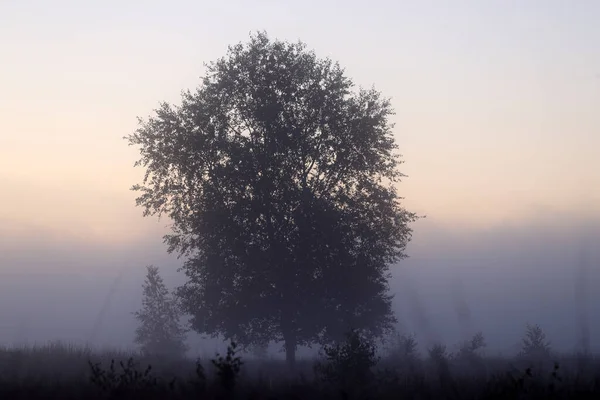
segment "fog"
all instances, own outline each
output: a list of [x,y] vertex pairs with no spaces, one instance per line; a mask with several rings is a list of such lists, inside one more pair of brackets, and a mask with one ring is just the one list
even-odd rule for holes
[[[202,65],[224,55],[228,46],[246,40],[250,31],[265,30],[274,38],[303,42],[320,57],[336,60],[359,87],[374,87],[390,98],[397,113],[391,120],[405,164],[400,170],[410,177],[399,188],[407,209],[429,217],[414,224],[414,236],[406,251],[410,257],[392,269],[391,288],[400,329],[417,335],[423,347],[437,340],[452,344],[481,329],[491,351],[513,353],[527,322],[540,324],[557,350],[572,351],[589,337],[591,347],[600,350],[599,238],[600,168],[596,167],[600,140],[600,26],[597,22],[600,2],[583,2],[576,8],[566,1],[412,2],[329,2],[203,2],[180,0],[169,2],[81,2],[63,1],[0,1],[2,72],[0,79],[0,345],[29,345],[55,340],[104,347],[132,348],[135,324],[132,312],[139,310],[146,265],[156,264],[170,289],[184,283],[184,276],[176,271],[183,261],[168,255],[161,239],[165,223],[142,218],[128,187],[140,181],[144,170],[132,167],[139,154],[122,139],[136,128],[136,116],[145,117],[162,101],[178,105],[181,91],[196,88],[204,71]],[[213,352],[221,343],[190,337],[191,353]],[[543,204],[551,209],[529,209],[529,204]]]
[[[394,308],[402,331],[416,334],[423,347],[440,340],[450,346],[477,331],[483,331],[489,352],[515,353],[526,323],[537,323],[543,328],[556,350],[571,351],[578,349],[586,329],[592,350],[600,351],[600,293],[597,289],[600,285],[600,220],[589,217],[583,218],[565,214],[543,214],[515,223],[482,228],[457,227],[436,222],[435,218],[426,218],[414,224],[414,237],[407,249],[408,257],[392,269],[391,290],[395,293]],[[0,230],[0,345],[29,345],[56,340],[77,344],[126,349],[132,348],[136,323],[131,313],[141,307],[141,287],[148,263],[158,266],[167,285],[172,288],[183,283],[186,278],[177,270],[183,261],[167,254],[158,229],[151,229],[143,239],[122,245],[89,243],[84,239],[62,238],[51,231],[22,227],[20,237],[10,236],[10,229]],[[218,340],[202,340],[196,335],[190,335],[191,354],[213,353],[222,347]]]

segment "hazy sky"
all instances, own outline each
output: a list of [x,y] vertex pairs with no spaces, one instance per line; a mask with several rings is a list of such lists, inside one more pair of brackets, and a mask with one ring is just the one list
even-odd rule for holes
[[[100,260],[83,267],[73,260],[50,266],[40,262],[43,251],[64,251],[57,259],[66,260],[75,247],[80,260],[110,253],[118,264],[136,265],[151,261],[165,250],[159,245],[164,223],[142,218],[129,187],[138,182],[143,171],[132,167],[138,153],[122,139],[137,127],[136,116],[147,117],[160,101],[178,102],[181,90],[196,87],[205,63],[224,55],[227,45],[247,40],[251,31],[266,30],[270,36],[293,41],[300,39],[320,55],[339,61],[358,85],[374,86],[392,99],[395,109],[396,135],[406,163],[402,169],[410,177],[399,187],[409,209],[428,216],[437,228],[449,232],[486,231],[542,220],[548,229],[562,230],[564,225],[553,225],[554,214],[582,219],[600,214],[600,111],[600,2],[594,0],[460,1],[212,1],[130,1],[0,0],[0,247],[6,250],[0,269],[57,270],[87,272],[103,270]],[[441,245],[434,235],[416,242],[421,250]]]

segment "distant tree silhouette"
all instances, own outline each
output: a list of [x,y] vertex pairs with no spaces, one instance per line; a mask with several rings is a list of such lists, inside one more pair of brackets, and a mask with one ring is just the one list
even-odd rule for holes
[[473,335],[471,339],[460,343],[456,352],[452,356],[452,360],[455,365],[460,367],[463,371],[471,373],[485,373],[485,363],[483,363],[483,356],[482,352],[486,345],[485,339],[482,332],[478,332]]
[[530,358],[546,358],[550,355],[551,349],[551,343],[547,340],[546,335],[540,326],[536,324],[533,325],[527,324],[524,338],[522,340],[521,351],[519,355]]
[[181,312],[175,297],[170,294],[159,274],[158,267],[148,265],[146,278],[143,287],[143,302],[142,309],[133,314],[140,323],[135,332],[135,342],[140,346],[143,353],[178,358],[184,356],[187,349],[185,343],[186,331],[181,323]]
[[387,355],[398,362],[398,364],[405,372],[410,370],[414,371],[419,360],[418,347],[418,342],[414,334],[407,334],[398,332],[394,332],[391,338],[390,344],[387,351]]
[[403,176],[398,170],[400,159],[388,119],[393,113],[389,101],[374,90],[353,90],[354,85],[339,65],[328,59],[319,59],[302,44],[270,40],[265,33],[252,34],[249,43],[230,46],[226,56],[208,65],[206,74],[196,92],[184,91],[180,107],[165,103],[128,138],[130,145],[140,146],[141,159],[135,165],[147,168],[143,184],[132,187],[141,193],[136,203],[144,208],[144,215],[170,216],[173,233],[165,236],[169,251],[189,257],[183,267],[189,281],[179,290],[185,308],[193,317],[193,328],[199,332],[215,336],[221,334],[243,345],[283,340],[287,360],[293,365],[297,346],[343,339],[346,332],[354,328],[370,335],[381,335],[395,324],[388,287],[389,265],[404,257],[404,249],[412,233],[408,225],[418,217],[402,208],[395,186]]
[[476,356],[478,351],[486,347],[485,339],[482,332],[476,332],[470,340],[462,342],[459,346],[458,351],[455,357],[464,358],[471,358],[474,356]]
[[255,344],[251,346],[251,352],[252,356],[258,359],[264,360],[268,358],[268,344]]

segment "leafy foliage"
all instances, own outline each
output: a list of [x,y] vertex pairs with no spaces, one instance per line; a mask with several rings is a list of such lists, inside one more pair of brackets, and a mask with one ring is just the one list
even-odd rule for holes
[[477,332],[471,339],[464,342],[460,344],[458,351],[454,356],[456,358],[462,360],[468,361],[472,361],[479,358],[480,356],[479,352],[486,347],[486,343],[482,332]]
[[438,364],[443,363],[447,363],[452,354],[449,353],[446,345],[440,343],[436,343],[428,349],[428,354],[429,358],[433,363]]
[[373,342],[368,338],[363,335],[357,330],[352,330],[348,333],[345,342],[329,345],[325,345],[323,349],[326,358],[325,363],[317,363],[315,366],[315,374],[323,381],[337,384],[345,390],[354,390],[358,388],[365,387],[374,379],[373,367],[375,367],[379,359],[376,355],[376,348]]
[[551,348],[550,342],[546,338],[545,334],[539,325],[533,325],[527,324],[526,329],[525,336],[522,341],[522,346],[520,354],[524,357],[540,359],[541,358],[548,358],[550,354]]
[[436,343],[428,349],[429,365],[430,363],[431,370],[437,373],[441,380],[447,380],[450,373],[450,361],[454,354],[448,352],[446,345],[440,343]]
[[185,343],[186,331],[180,322],[181,312],[175,297],[170,294],[159,274],[158,267],[148,266],[146,278],[143,287],[143,305],[141,310],[133,313],[140,324],[135,330],[135,342],[139,344],[143,353],[148,354],[166,356],[172,358],[182,358],[187,350]]
[[483,358],[483,349],[487,346],[482,332],[477,332],[471,339],[460,343],[458,350],[452,357],[453,363],[459,367],[465,374],[472,375],[476,374],[485,375],[487,371]]
[[102,391],[112,397],[130,395],[144,390],[148,391],[154,389],[158,386],[158,382],[156,378],[152,377],[151,372],[152,369],[150,365],[146,368],[144,372],[140,372],[136,367],[133,358],[129,358],[127,363],[120,362],[121,371],[119,374],[115,367],[115,359],[111,360],[108,370],[104,370],[99,363],[92,364],[90,361],[89,365],[91,370],[90,382]]
[[389,265],[404,257],[404,250],[412,232],[408,225],[418,217],[402,208],[396,187],[403,175],[397,169],[401,163],[388,118],[394,113],[388,100],[375,90],[356,89],[339,65],[328,59],[320,59],[303,44],[273,41],[260,32],[247,43],[230,47],[226,56],[206,66],[206,75],[195,92],[183,92],[181,106],[164,104],[128,138],[130,145],[140,146],[141,159],[135,164],[146,169],[144,182],[132,188],[141,193],[136,203],[144,209],[144,215],[167,215],[173,222],[171,234],[164,236],[170,250],[189,257],[183,268],[189,280],[178,292],[197,332],[234,338],[241,346],[284,340],[287,357],[293,362],[297,345],[338,341],[351,326],[370,331],[373,336],[388,332],[395,321],[388,289]]
[[409,363],[413,361],[418,358],[417,349],[418,343],[414,334],[407,334],[395,333],[392,338],[392,343],[389,352],[392,357],[397,358],[402,362]]
[[224,358],[218,354],[216,359],[211,360],[212,364],[217,370],[217,376],[223,388],[227,390],[233,390],[240,372],[243,364],[240,356],[236,355],[237,351],[237,344],[233,341],[231,341],[227,348],[226,356]]

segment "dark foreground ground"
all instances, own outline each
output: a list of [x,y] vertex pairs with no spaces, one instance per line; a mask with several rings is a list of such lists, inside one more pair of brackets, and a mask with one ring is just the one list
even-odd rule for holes
[[88,350],[55,344],[36,348],[0,350],[0,399],[197,399],[418,399],[600,399],[600,358],[590,355],[556,355],[544,354],[533,357],[497,358],[484,356],[476,352],[463,351],[449,354],[442,346],[421,357],[408,351],[399,351],[383,354],[377,364],[370,353],[359,347],[352,355],[340,348],[318,360],[300,360],[291,374],[285,363],[279,360],[258,360],[242,355],[203,360],[168,360],[114,352],[94,353]]

